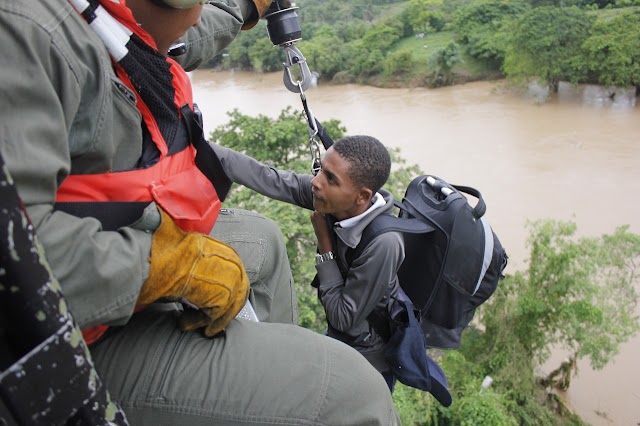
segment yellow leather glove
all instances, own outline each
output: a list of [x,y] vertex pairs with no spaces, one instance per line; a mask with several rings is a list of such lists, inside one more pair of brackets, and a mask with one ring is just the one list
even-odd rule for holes
[[272,2],[272,0],[252,0],[255,7],[255,11],[244,23],[241,30],[247,30],[253,28],[256,24],[260,18],[262,18]]
[[206,336],[211,337],[223,330],[244,306],[249,294],[249,281],[241,259],[233,248],[213,238],[199,233],[187,232],[179,228],[167,213],[160,209],[161,222],[152,239],[150,263],[150,273],[139,294],[138,304],[149,304],[161,299],[169,301],[185,300],[200,309],[180,319],[180,325],[185,331],[203,327]]

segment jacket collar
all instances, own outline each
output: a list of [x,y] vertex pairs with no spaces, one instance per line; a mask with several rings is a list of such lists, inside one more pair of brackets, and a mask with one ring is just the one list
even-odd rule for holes
[[351,248],[355,248],[359,244],[364,230],[374,218],[382,214],[390,214],[394,206],[394,202],[393,195],[387,190],[382,189],[378,191],[383,197],[385,204],[382,208],[378,208],[365,215],[354,225],[346,228],[340,227],[338,223],[334,225],[333,230],[337,237],[339,239],[346,245]]

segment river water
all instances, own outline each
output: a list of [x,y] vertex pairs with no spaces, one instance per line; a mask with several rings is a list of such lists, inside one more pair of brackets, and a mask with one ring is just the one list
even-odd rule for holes
[[[503,81],[474,83],[439,89],[384,89],[355,85],[320,85],[306,91],[309,106],[318,120],[339,119],[350,134],[370,134],[387,145],[401,148],[401,156],[427,173],[437,175],[453,183],[477,187],[481,191],[487,205],[486,216],[510,255],[509,274],[526,266],[528,221],[544,218],[576,221],[579,235],[595,236],[611,232],[620,225],[629,225],[632,232],[640,233],[640,110],[632,96],[617,96],[613,100],[600,88],[562,86],[559,95],[544,103],[537,102],[535,93],[516,93],[506,90]],[[603,370],[593,371],[587,362],[578,362],[578,373],[565,397],[571,407],[592,425],[640,425],[640,369],[637,364],[640,350],[640,334],[621,347],[621,353]],[[286,91],[279,73],[261,74],[199,70],[191,74],[194,90],[194,98],[203,112],[206,133],[228,120],[226,112],[234,108],[252,116],[262,114],[275,118],[285,106],[301,109],[300,95]],[[558,365],[564,354],[556,353],[542,369],[549,371]]]

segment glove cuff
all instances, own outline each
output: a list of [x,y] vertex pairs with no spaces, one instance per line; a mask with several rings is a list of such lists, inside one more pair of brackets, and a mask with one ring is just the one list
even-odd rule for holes
[[242,27],[242,30],[248,30],[254,27],[257,23],[263,16],[271,4],[273,0],[253,0],[253,10],[249,17],[245,21]]

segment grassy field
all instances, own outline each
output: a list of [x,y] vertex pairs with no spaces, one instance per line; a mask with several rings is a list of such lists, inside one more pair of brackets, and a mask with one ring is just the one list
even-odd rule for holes
[[629,7],[613,9],[604,9],[596,10],[588,12],[596,15],[599,20],[608,20],[613,18],[623,13],[634,11],[640,11],[640,6],[631,6]]
[[[455,37],[455,33],[444,31],[439,33],[428,34],[421,38],[413,36],[401,40],[393,47],[392,52],[399,51],[410,51],[415,61],[415,65],[413,69],[403,77],[405,81],[412,81],[416,84],[422,84],[422,82],[428,82],[433,74],[434,70],[429,67],[429,59],[438,49],[446,47]],[[461,82],[468,81],[497,78],[501,77],[500,73],[495,70],[490,69],[487,65],[471,57],[462,51],[462,57],[464,62],[458,65],[453,69],[457,79]]]

